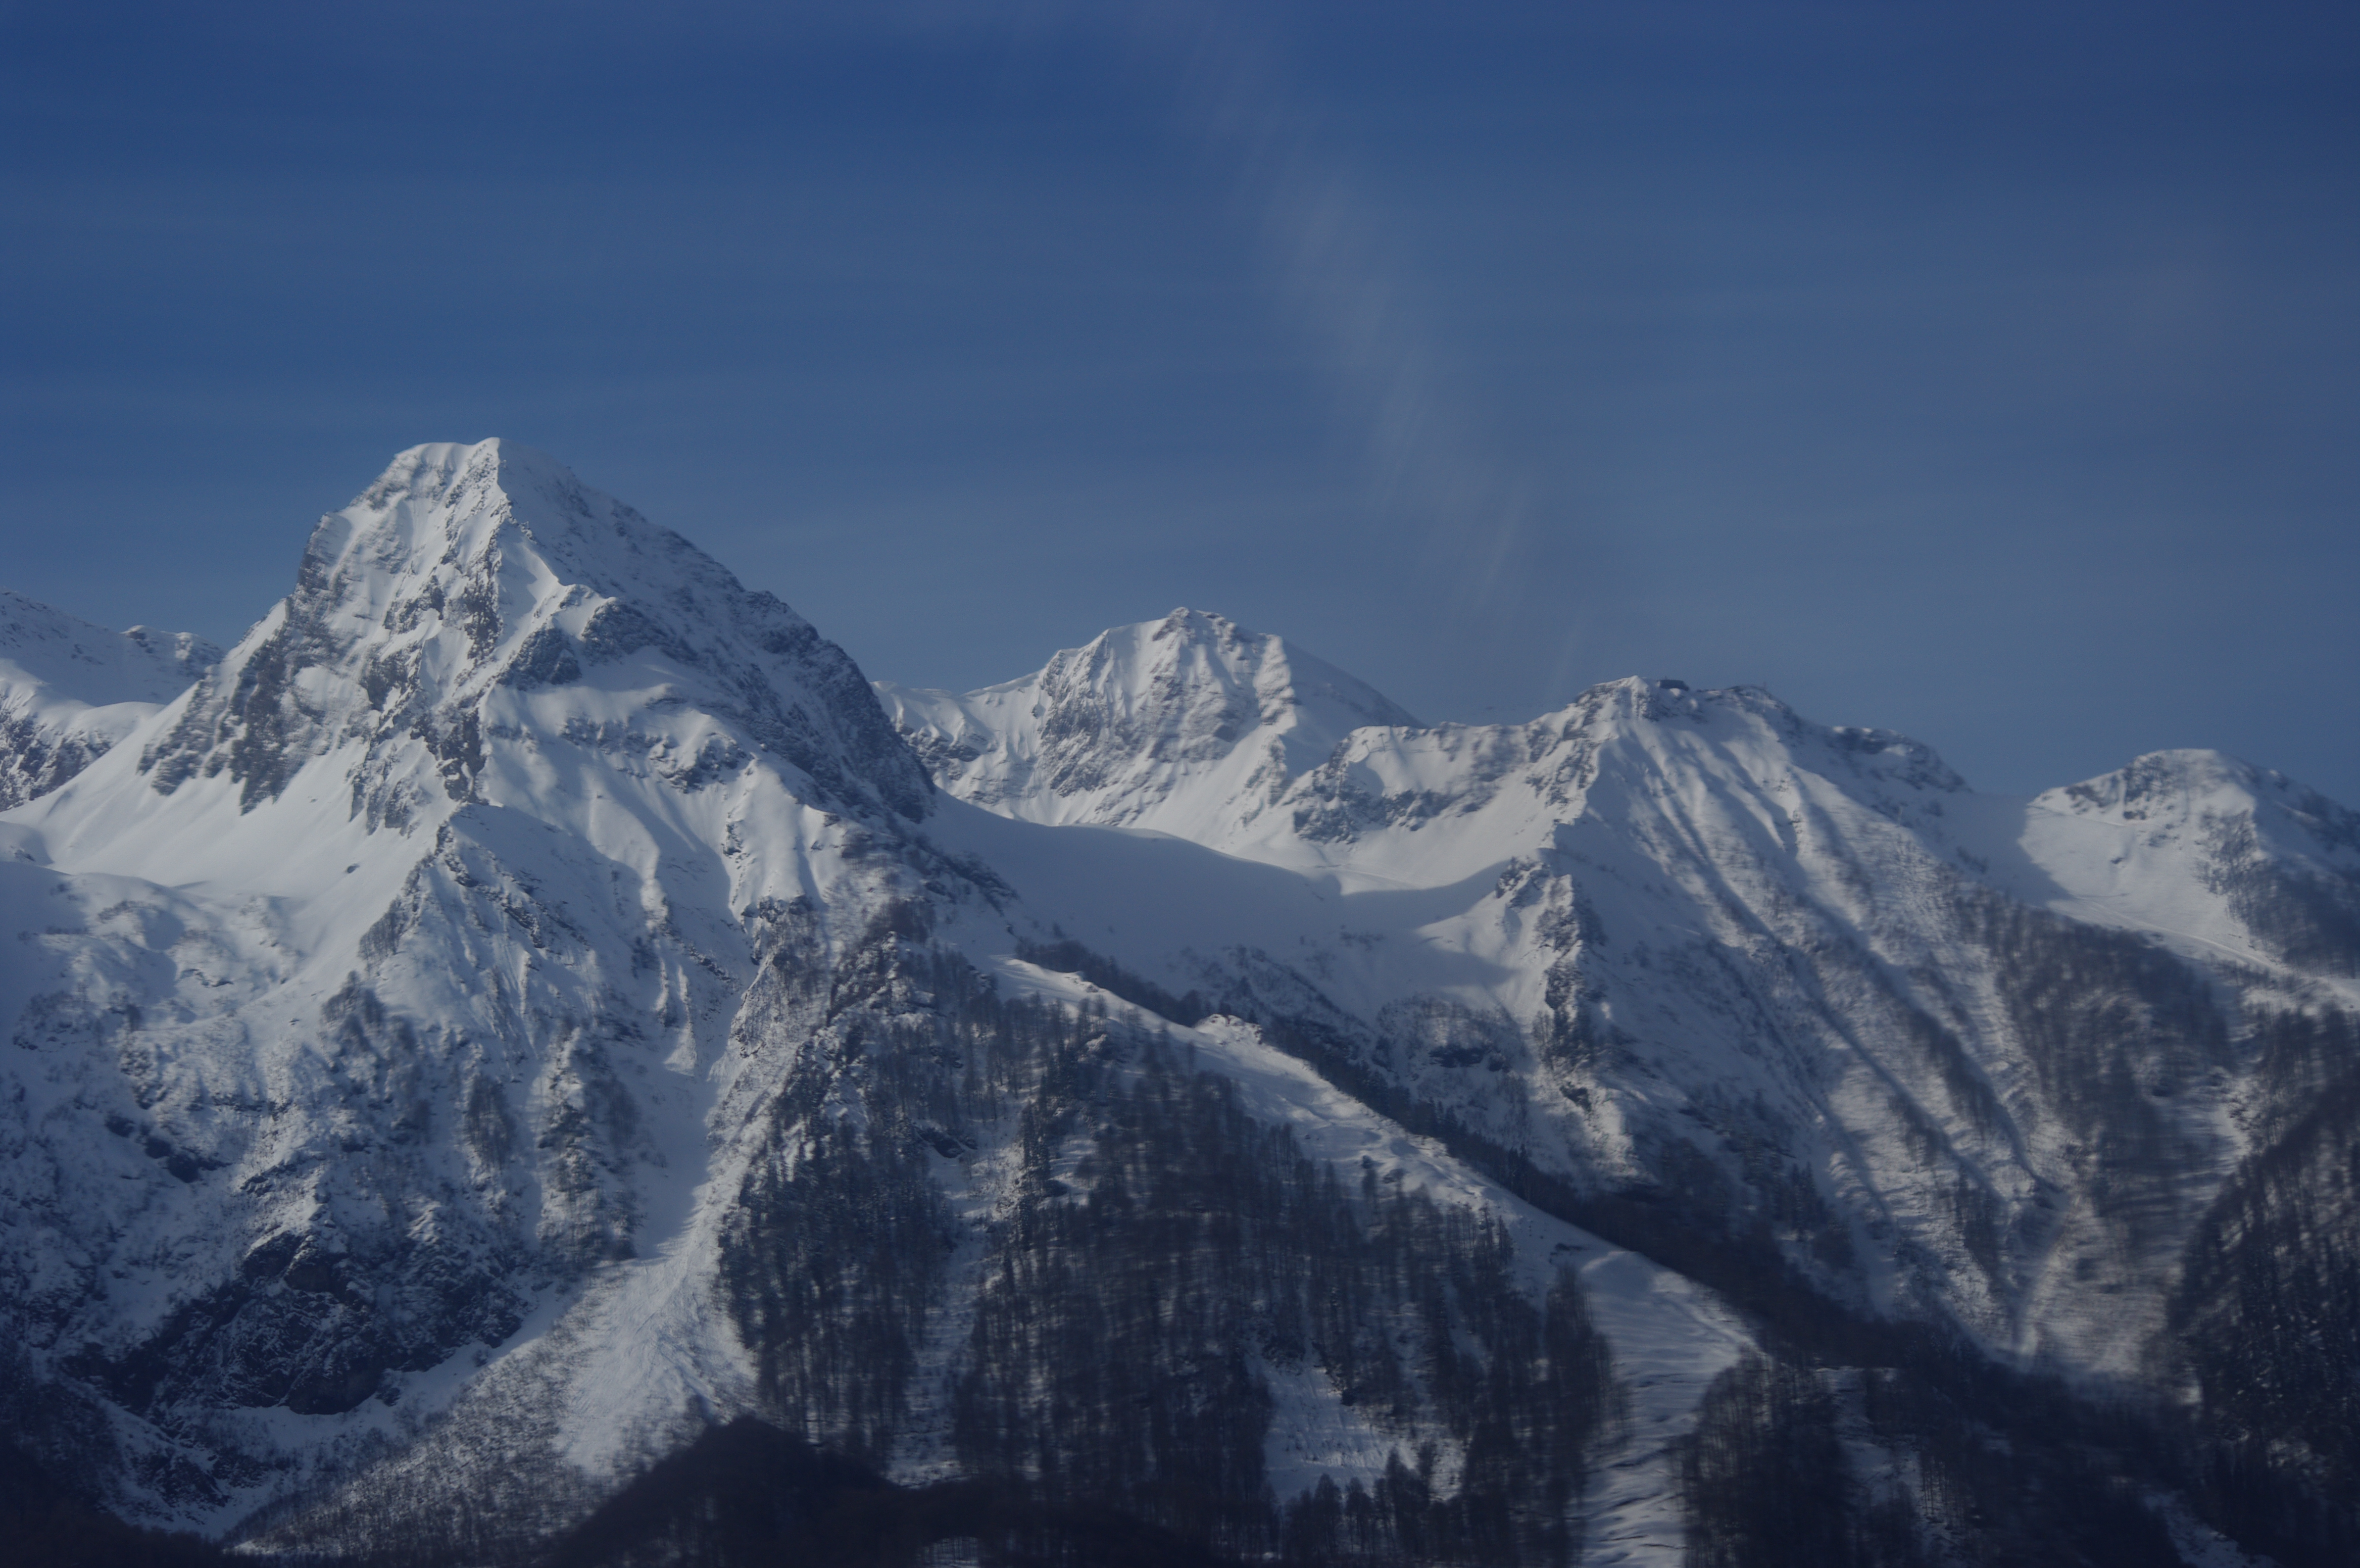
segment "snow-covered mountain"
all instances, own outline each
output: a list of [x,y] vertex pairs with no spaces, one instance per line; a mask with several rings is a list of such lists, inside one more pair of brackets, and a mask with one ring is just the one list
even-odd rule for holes
[[3,1009],[13,1021],[7,1299],[34,1376],[87,1389],[113,1414],[75,1439],[120,1448],[117,1501],[219,1519],[372,1421],[318,1424],[367,1404],[383,1417],[417,1376],[453,1381],[464,1347],[499,1345],[597,1264],[676,1236],[706,1168],[707,1123],[736,1073],[727,1038],[768,931],[817,900],[846,918],[890,894],[854,846],[923,817],[933,794],[850,662],[789,609],[536,455],[493,444],[415,448],[311,537],[295,589],[202,680],[77,777],[13,816],[6,910],[17,929]]
[[[1155,1266],[1218,1309],[1236,1287],[1203,1273],[1206,1168],[1244,1169],[1236,1202],[1301,1236],[1385,1235],[1358,1266],[1296,1244],[1267,1252],[1262,1305],[1220,1326],[1229,1351],[1132,1333],[1107,1353],[1151,1381],[1236,1407],[1196,1455],[1240,1540],[1268,1532],[1263,1484],[1385,1483],[1403,1454],[1481,1474],[1463,1430],[1491,1398],[1419,1376],[1371,1319],[1345,1315],[1315,1348],[1300,1313],[1311,1269],[1364,1267],[1356,1312],[1402,1310],[1411,1281],[1516,1252],[1497,1295],[1442,1309],[1491,1357],[1520,1354],[1500,1325],[1592,1346],[1590,1299],[1627,1354],[1670,1365],[1647,1398],[1622,1401],[1590,1350],[1496,1397],[1568,1434],[1543,1466],[1560,1497],[1579,1486],[1590,1441],[1623,1406],[1649,1486],[1599,1489],[1595,1507],[1641,1538],[1677,1526],[1659,1503],[1669,1442],[1744,1335],[1704,1294],[1517,1200],[1276,1054],[1248,1021],[1177,1025],[1018,955],[1054,931],[963,844],[993,817],[938,797],[852,664],[789,610],[533,453],[490,444],[416,448],[312,534],[290,594],[201,681],[80,775],[1,821],[9,1088],[0,1108],[11,1429],[20,1452],[131,1515],[245,1528],[258,1550],[383,1549],[394,1517],[406,1550],[495,1554],[545,1539],[708,1423],[751,1412],[910,1482],[1088,1469],[1072,1499],[1153,1508],[1160,1449],[1116,1441],[1133,1396],[1085,1389],[1053,1433],[1032,1401],[1071,1349],[1059,1331]],[[1109,1266],[1067,1281],[1062,1309],[1004,1282],[1090,1246]],[[1089,1226],[1087,1195],[1112,1184],[1154,1223]],[[928,837],[945,808],[976,819],[970,833]],[[1188,1114],[1138,1119],[1160,1097]]]
[[[1874,1313],[1948,1319],[1999,1360],[2125,1388],[2203,1355],[2187,1338],[2192,1254],[2219,1242],[2222,1205],[2271,1159],[2291,1108],[2327,1082],[2359,1083],[2350,1046],[2360,1001],[2360,817],[2287,779],[2208,751],[2166,752],[2030,800],[1976,795],[1925,746],[1888,732],[1812,725],[1760,690],[1693,691],[1678,681],[1613,682],[1528,725],[1418,728],[1392,720],[1351,731],[1317,762],[1244,782],[1226,755],[1165,787],[1152,817],[971,761],[1023,751],[1026,729],[998,738],[990,694],[1042,688],[1046,676],[896,711],[945,789],[1008,817],[1158,828],[1291,874],[1314,898],[1261,889],[1253,910],[1200,918],[1143,905],[1136,872],[1043,894],[1084,948],[1170,995],[1242,1015],[1311,1022],[1312,1058],[1380,1103],[1415,1106],[1459,1140],[1584,1191],[1630,1197]],[[1111,726],[1064,758],[1067,777],[1137,772],[1141,741]],[[1135,646],[1150,629],[1128,628],[1099,641]]]
[[2167,753],[2031,801],[1976,795],[1916,741],[1808,723],[1765,693],[1622,680],[1526,725],[1426,727],[1349,674],[1217,617],[1186,610],[1055,656],[1039,675],[965,696],[878,687],[794,612],[538,454],[496,442],[415,448],[311,534],[292,592],[209,671],[71,778],[0,817],[1,1404],[15,1458],[127,1516],[232,1532],[247,1552],[370,1561],[757,1562],[772,1533],[887,1516],[827,1498],[899,1497],[866,1551],[985,1562],[1196,1552],[1283,1563],[1766,1561],[1758,1497],[1819,1497],[1814,1562],[2241,1560],[2201,1519],[2299,1563],[2355,1461],[2334,1399],[2271,1393],[2348,1375],[2352,1129],[2360,1126],[2360,834],[2342,806],[2212,753]]
[[2156,933],[2200,959],[2348,979],[2360,977],[2360,815],[2278,773],[2208,751],[2152,753],[2113,773],[2045,793],[2030,804],[2019,837],[2024,859],[2053,885],[2021,888],[2021,894],[2079,919]]
[[1247,631],[1219,616],[1180,608],[1162,621],[1109,630],[1083,648],[1060,652],[1036,674],[961,696],[879,683],[888,711],[936,779],[962,798],[1022,820],[1147,828],[1213,843],[1254,819],[1306,770],[1325,761],[1348,733],[1368,726],[1415,727],[1410,715],[1361,682],[1272,636]]
[[[1789,1265],[1874,1309],[1948,1313],[1996,1352],[2085,1374],[2132,1375],[2152,1356],[2188,1236],[2247,1144],[2237,1125],[2256,1062],[2211,991],[2234,986],[2247,1010],[2360,1003],[2346,938],[2359,873],[2349,812],[2211,753],[2178,753],[2028,803],[1976,796],[1925,747],[1891,733],[1812,726],[1764,693],[1630,680],[1590,690],[1564,710],[1523,726],[1365,727],[1283,782],[1240,784],[1226,756],[1164,790],[1153,823],[1331,890],[1294,919],[1216,913],[1187,930],[1127,907],[1135,883],[1106,888],[1103,915],[1064,894],[1080,941],[1164,987],[1241,1013],[1312,1010],[1328,1017],[1349,1065],[1577,1185],[1654,1191],[1709,1228],[1775,1241]],[[1092,821],[1090,800],[972,766],[944,771],[944,786],[1014,817]],[[1122,777],[1145,748],[1111,726],[1067,773]],[[962,749],[986,759],[1008,751],[975,728],[993,709],[979,693],[960,705]],[[2042,991],[2078,965],[2107,975],[2105,997],[2067,1002]],[[2152,1020],[2130,1038],[2114,1033],[2114,1005]],[[1119,798],[1096,817],[1110,827],[1142,821]],[[2123,927],[2203,966],[2175,964]],[[921,754],[940,754],[941,732],[921,729]],[[902,705],[905,727],[941,713]],[[1146,628],[1099,640],[1137,646]]]
[[160,633],[141,626],[115,634],[5,589],[0,589],[0,811],[20,804],[65,783],[128,732],[137,721],[183,690],[220,661],[221,649],[190,633]]

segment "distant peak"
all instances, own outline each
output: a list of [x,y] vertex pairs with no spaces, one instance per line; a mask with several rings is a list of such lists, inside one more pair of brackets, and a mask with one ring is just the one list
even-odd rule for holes
[[1172,668],[1162,678],[1198,686],[1209,682],[1233,685],[1255,695],[1266,723],[1284,710],[1311,705],[1330,711],[1348,728],[1367,725],[1416,728],[1416,718],[1363,681],[1274,634],[1252,630],[1218,613],[1181,605],[1160,620],[1109,629],[1083,648],[1065,650],[1054,655],[1037,678],[1051,687],[1065,687],[1080,676],[1096,683],[1121,679],[1124,670]]
[[0,588],[0,685],[42,686],[51,697],[94,705],[132,701],[162,702],[169,699],[219,662],[224,651],[201,636],[137,626],[117,633],[10,590]]
[[2207,749],[2173,749],[2141,754],[2124,767],[2046,792],[2039,799],[2053,808],[2085,815],[2107,816],[2136,821],[2179,809],[2198,799],[2211,800],[2229,791],[2259,797],[2268,791],[2284,792],[2295,786],[2282,775],[2258,769],[2225,753]]
[[1273,636],[1242,628],[1223,615],[1182,606],[1158,620],[1107,629],[1081,647],[1060,650],[1032,674],[960,696],[893,687],[886,691],[898,724],[945,787],[964,799],[1031,819],[1170,828],[1217,817],[1241,822],[1270,805],[1291,780],[1327,760],[1349,734],[1367,727],[1417,729],[1414,717],[1366,684]]

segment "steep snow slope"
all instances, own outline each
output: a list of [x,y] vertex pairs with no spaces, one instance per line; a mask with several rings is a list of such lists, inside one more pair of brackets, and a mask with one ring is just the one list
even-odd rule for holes
[[879,683],[890,713],[939,782],[961,797],[1026,820],[1150,828],[1207,841],[1255,818],[1351,730],[1368,725],[1414,726],[1410,715],[1358,680],[1272,636],[1249,631],[1218,616],[1180,608],[1162,621],[1109,630],[1084,648],[1060,652],[1035,675],[960,696]]
[[0,589],[0,811],[62,784],[128,732],[137,721],[191,684],[221,659],[221,649],[190,633],[161,633],[138,626],[118,635],[8,590]]
[[[932,794],[852,663],[791,611],[535,454],[491,444],[417,447],[311,535],[296,587],[210,674],[81,775],[12,817],[12,969],[0,1014],[10,1021],[5,1299],[38,1373],[103,1392],[148,1492],[191,1517],[221,1517],[340,1430],[329,1418],[388,1404],[466,1346],[497,1344],[601,1260],[651,1251],[682,1230],[707,1161],[707,1116],[744,1113],[725,1039],[763,926],[793,904],[852,920],[895,874],[858,865],[858,839],[906,831]],[[209,1450],[210,1475],[170,1454]]]
[[[2212,751],[2191,750],[2152,753],[2113,773],[2044,793],[2027,805],[2020,821],[2004,817],[2015,842],[2001,845],[1997,874],[2005,877],[2008,848],[2043,874],[2049,885],[2026,885],[2022,894],[2081,920],[2157,933],[2198,958],[2297,976],[2360,981],[2360,815],[2281,775]],[[2360,985],[2337,988],[2360,1002]]]

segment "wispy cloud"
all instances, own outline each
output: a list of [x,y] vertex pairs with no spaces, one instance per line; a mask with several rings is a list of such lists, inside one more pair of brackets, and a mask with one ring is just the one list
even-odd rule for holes
[[1363,455],[1373,510],[1424,527],[1429,563],[1443,573],[1454,619],[1491,626],[1514,599],[1515,566],[1536,506],[1536,477],[1489,434],[1442,370],[1451,346],[1420,303],[1406,250],[1368,172],[1338,143],[1313,94],[1289,71],[1275,41],[1243,13],[1211,7],[1142,10],[1142,27],[1176,71],[1175,123],[1229,171],[1241,220],[1252,227],[1292,323],[1312,349],[1335,397],[1337,413]]

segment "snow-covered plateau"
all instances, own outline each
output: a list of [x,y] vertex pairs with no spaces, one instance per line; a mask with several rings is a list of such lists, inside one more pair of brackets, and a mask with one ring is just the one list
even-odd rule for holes
[[497,441],[415,447],[311,535],[290,593],[225,654],[189,636],[107,631],[0,594],[0,1516],[36,1496],[290,1563],[2263,1563],[2350,1562],[2360,1530],[2360,816],[2278,774],[2208,751],[2166,751],[2029,799],[1977,794],[1914,740],[1807,721],[1765,691],[1628,678],[1522,725],[1431,725],[1284,640],[1189,609],[1055,654],[1037,674],[963,695],[874,684],[800,615],[541,455]]

